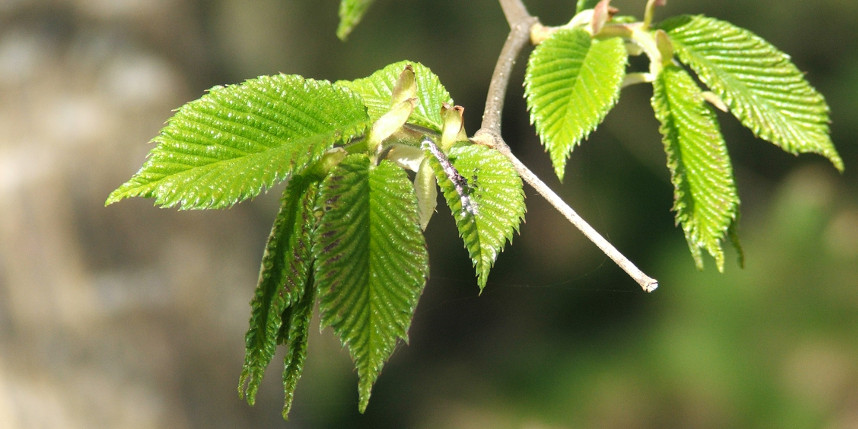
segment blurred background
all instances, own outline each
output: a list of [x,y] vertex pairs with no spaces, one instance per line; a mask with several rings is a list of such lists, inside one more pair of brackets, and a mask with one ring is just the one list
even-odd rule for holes
[[[410,344],[399,347],[378,379],[366,414],[357,414],[357,378],[347,353],[329,331],[311,330],[308,360],[288,423],[280,419],[282,352],[276,356],[253,408],[239,400],[236,389],[243,357],[243,341],[260,258],[282,187],[225,211],[191,212],[157,209],[150,200],[129,200],[104,208],[105,196],[137,171],[151,147],[148,143],[175,109],[213,86],[280,72],[331,80],[360,78],[396,60],[411,59],[431,67],[465,111],[469,134],[478,128],[489,76],[508,29],[496,1],[378,0],[345,44],[335,38],[338,2],[301,0],[0,0],[0,428],[257,428],[261,427],[562,428],[858,427],[858,120],[858,2],[844,0],[672,1],[657,16],[700,12],[752,30],[789,54],[832,107],[832,136],[848,168],[841,175],[818,155],[791,156],[754,137],[729,115],[720,115],[743,204],[740,227],[747,263],[741,270],[731,249],[723,275],[709,258],[704,272],[696,271],[680,229],[673,226],[672,193],[657,125],[649,109],[649,86],[629,87],[599,130],[573,153],[563,184],[558,183],[528,121],[520,85],[524,62],[519,60],[505,112],[504,134],[517,154],[644,271],[660,280],[661,287],[649,296],[527,187],[528,214],[519,234],[500,257],[483,294],[479,297],[472,269],[446,209],[440,209],[427,230],[432,273],[410,329]],[[525,3],[545,24],[560,25],[572,17],[574,0],[532,0]],[[641,16],[645,0],[616,0],[622,13]]]

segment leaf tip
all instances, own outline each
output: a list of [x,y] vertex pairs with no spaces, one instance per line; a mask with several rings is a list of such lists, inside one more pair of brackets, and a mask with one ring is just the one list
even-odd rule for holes
[[837,152],[833,151],[832,153],[827,153],[825,155],[836,169],[837,169],[839,173],[843,173],[845,170],[845,166],[844,162]]
[[255,403],[256,395],[258,387],[258,381],[251,373],[250,369],[246,367],[241,373],[238,386],[238,394],[240,399],[244,399],[252,407]]
[[719,251],[717,252],[717,256],[715,256],[717,269],[722,275],[724,272],[724,258],[723,253],[719,247]]
[[130,179],[129,181],[121,185],[110,193],[106,199],[104,205],[105,207],[113,204],[136,195],[129,194],[127,187],[131,181]]
[[559,180],[562,185],[564,179],[565,173],[565,169],[566,159],[562,159],[558,161],[552,160],[552,163],[554,167],[555,173]]
[[704,265],[701,252],[700,252],[699,248],[694,247],[694,245],[691,245],[692,247],[691,253],[694,260],[696,270],[699,271],[703,271],[704,267]]
[[358,411],[363,415],[368,405],[369,400],[371,395],[371,391],[373,383],[376,377],[371,375],[368,380],[361,377],[359,389],[359,398]]
[[484,270],[486,271],[478,273],[478,276],[477,283],[479,291],[478,292],[478,296],[481,296],[487,284],[488,270]]

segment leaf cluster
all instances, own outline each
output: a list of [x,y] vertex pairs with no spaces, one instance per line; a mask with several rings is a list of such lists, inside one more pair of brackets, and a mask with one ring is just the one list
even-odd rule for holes
[[[366,409],[373,385],[400,340],[407,341],[409,325],[428,277],[428,253],[423,233],[436,210],[439,188],[474,266],[480,292],[496,259],[523,221],[525,210],[520,169],[497,149],[469,141],[463,126],[462,112],[433,72],[418,62],[404,61],[387,66],[365,78],[331,83],[292,75],[264,76],[234,85],[213,87],[204,96],[181,107],[152,141],[157,143],[138,172],[108,196],[107,205],[131,197],[153,198],[157,206],[185,209],[225,208],[256,196],[280,182],[287,182],[265,249],[252,306],[238,393],[253,405],[264,372],[279,345],[285,348],[283,380],[286,418],[306,356],[310,321],[318,303],[322,328],[329,327],[347,348],[358,373],[359,410]],[[729,155],[713,108],[728,111],[758,136],[791,153],[821,153],[840,171],[844,165],[828,135],[828,108],[822,96],[810,86],[786,55],[746,29],[704,16],[680,16],[652,25],[652,9],[664,1],[648,0],[643,22],[615,15],[608,1],[578,0],[577,13],[567,25],[531,32],[536,47],[528,59],[524,82],[530,118],[561,181],[571,152],[600,124],[617,103],[623,86],[645,83],[653,85],[651,105],[661,133],[674,195],[673,210],[698,267],[702,267],[703,250],[713,256],[720,271],[724,264],[723,242],[728,238],[738,247],[735,228],[739,215],[739,200]],[[339,36],[344,39],[364,15],[372,0],[341,0]],[[650,63],[647,71],[628,71],[629,57],[645,54]]]
[[225,208],[254,196],[280,181],[288,180],[264,253],[247,334],[245,359],[238,390],[252,405],[263,375],[279,344],[286,347],[283,378],[286,416],[306,357],[309,323],[317,301],[323,328],[330,326],[351,354],[359,376],[360,411],[366,408],[373,384],[399,340],[405,340],[413,314],[428,277],[428,255],[423,231],[434,213],[438,185],[452,211],[482,289],[497,256],[524,218],[522,183],[508,160],[491,149],[469,143],[464,133],[461,107],[451,107],[452,99],[434,74],[420,63],[403,61],[384,68],[366,78],[333,83],[289,75],[265,76],[236,85],[212,88],[206,95],[181,107],[154,140],[157,144],[138,173],[108,196],[107,204],[131,197],[152,197],[158,206],[191,209]]
[[[674,189],[674,212],[698,269],[703,267],[702,249],[713,257],[719,270],[724,266],[723,242],[729,238],[739,251],[735,228],[739,215],[739,201],[727,148],[721,133],[714,109],[729,111],[757,136],[791,153],[816,153],[827,157],[836,168],[842,171],[843,163],[829,137],[828,108],[823,98],[806,80],[785,54],[749,31],[713,18],[687,15],[675,17],[653,26],[646,22],[613,21],[607,1],[578,1],[579,12],[567,25],[549,30],[529,58],[525,78],[525,94],[531,118],[559,178],[563,179],[567,160],[573,150],[600,124],[617,101],[623,86],[647,82],[653,85],[652,108],[660,126],[668,168]],[[627,71],[627,57],[642,54],[648,57],[651,66],[647,72]],[[658,2],[649,1],[646,16]],[[708,88],[700,87],[688,69]]]

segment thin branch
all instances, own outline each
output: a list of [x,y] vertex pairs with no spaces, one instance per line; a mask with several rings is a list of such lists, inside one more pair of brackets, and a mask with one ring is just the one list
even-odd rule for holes
[[498,0],[503,11],[507,21],[512,29],[514,24],[528,18],[532,18],[530,14],[527,11],[522,1],[520,0]]
[[658,286],[658,281],[650,277],[643,272],[582,218],[553,191],[511,153],[507,144],[495,148],[513,163],[518,174],[541,195],[571,223],[621,268],[647,292],[653,292]]
[[510,160],[519,176],[530,185],[612,260],[619,266],[647,292],[653,292],[658,286],[658,281],[645,274],[594,229],[513,154],[501,135],[501,115],[512,68],[516,59],[530,39],[530,29],[538,23],[538,19],[528,14],[521,0],[499,0],[511,29],[499,56],[489,87],[481,128],[475,134],[472,140],[476,143],[493,147]]
[[487,99],[482,119],[481,130],[495,130],[499,135],[501,126],[501,119],[505,96],[513,67],[518,56],[530,40],[530,27],[539,21],[534,17],[527,15],[525,10],[525,16],[521,17],[519,21],[510,23],[511,30],[503,46],[490,82]]

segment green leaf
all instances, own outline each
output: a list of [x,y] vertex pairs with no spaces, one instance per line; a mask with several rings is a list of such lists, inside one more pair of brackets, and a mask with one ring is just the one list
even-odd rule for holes
[[306,290],[300,300],[288,312],[288,324],[288,334],[285,342],[287,351],[284,360],[283,384],[284,388],[284,406],[282,412],[283,419],[287,419],[293,401],[295,388],[302,373],[307,352],[307,346],[309,334],[309,327],[312,316],[317,290],[311,278],[307,278]]
[[246,348],[244,362],[239,382],[239,395],[245,397],[252,406],[265,370],[274,354],[284,319],[288,327],[288,318],[282,316],[301,299],[310,274],[311,259],[310,250],[311,245],[310,238],[315,222],[313,211],[319,182],[310,180],[302,176],[293,176],[283,194],[280,209],[275,219],[262,260],[257,289],[251,304],[250,327],[245,336]]
[[355,27],[361,20],[371,4],[373,3],[373,0],[342,0],[340,4],[339,13],[340,21],[336,33],[338,38],[344,41]]
[[347,87],[360,95],[367,108],[371,120],[375,121],[390,110],[393,91],[399,77],[407,65],[411,65],[415,74],[418,102],[408,122],[419,125],[440,133],[443,127],[443,121],[440,110],[443,103],[453,105],[453,100],[436,75],[427,67],[417,62],[409,61],[403,61],[391,64],[367,77],[351,81],[337,81],[336,85]]
[[577,28],[557,31],[535,49],[528,62],[525,78],[525,93],[531,120],[551,158],[557,176],[562,180],[567,159],[576,145],[600,124],[608,112],[617,102],[625,71],[627,55],[622,39],[593,40],[585,30]]
[[704,100],[700,89],[687,72],[675,65],[667,65],[653,83],[654,89],[652,104],[656,117],[659,121],[672,182],[674,186],[676,222],[682,226],[689,247],[698,268],[703,266],[701,248],[707,250],[715,259],[719,271],[723,271],[724,257],[721,243],[737,216],[739,200],[735,186],[729,157],[713,111]]
[[333,326],[335,333],[348,348],[359,374],[360,411],[365,410],[374,382],[399,339],[407,340],[407,331],[418,300],[428,276],[428,257],[423,236],[419,224],[414,189],[404,170],[384,159],[378,166],[372,166],[368,156],[357,154],[349,156],[333,170],[323,183],[321,199],[323,214],[316,232],[313,254],[316,260],[315,277],[319,289],[322,326]]
[[809,84],[787,55],[753,33],[726,22],[702,16],[683,16],[668,20],[661,25],[668,33],[680,60],[694,70],[702,81],[725,101],[733,114],[759,137],[771,142],[790,153],[817,153],[827,157],[838,170],[843,170],[844,165],[829,136],[829,110],[822,95]]
[[[461,176],[468,182],[461,184],[471,203],[464,202],[454,178],[449,175],[436,157],[427,150],[427,156],[434,170],[438,183],[455,219],[458,230],[475,268],[480,292],[485,287],[488,275],[497,257],[507,242],[512,240],[513,232],[517,232],[519,225],[523,220],[525,211],[524,196],[521,180],[508,160],[497,151],[482,145],[456,144],[450,151],[449,160]],[[473,204],[474,210],[467,209],[469,204]]]
[[349,90],[324,81],[318,81],[291,75],[275,75],[249,80],[242,84],[210,89],[208,94],[181,107],[154,140],[159,145],[151,151],[141,169],[127,182],[111,193],[105,204],[110,204],[129,197],[153,197],[157,205],[167,207],[179,205],[184,209],[223,208],[259,194],[264,189],[300,171],[318,158],[337,141],[352,137],[364,131],[369,124],[366,110],[358,96]]

